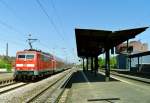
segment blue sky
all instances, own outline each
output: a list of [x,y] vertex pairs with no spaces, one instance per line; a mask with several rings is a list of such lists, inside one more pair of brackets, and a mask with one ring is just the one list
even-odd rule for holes
[[[114,30],[127,29],[146,26],[150,26],[150,5],[149,7],[150,1],[148,0],[39,0],[48,14],[50,18],[47,17],[41,9],[39,5],[36,0],[0,0],[0,54],[5,54],[5,46],[8,41],[9,45],[9,55],[15,56],[17,50],[23,50],[29,47],[26,40],[28,37],[28,33],[32,34],[32,38],[40,39],[32,45],[35,47],[44,51],[53,53],[59,57],[72,62],[74,58],[77,58],[76,53],[76,46],[75,35],[74,31],[75,27],[80,28],[102,29],[109,30]],[[150,43],[149,39],[150,29],[148,29],[135,38],[136,40],[140,40],[149,44],[150,49]],[[50,22],[53,21],[54,25]]]

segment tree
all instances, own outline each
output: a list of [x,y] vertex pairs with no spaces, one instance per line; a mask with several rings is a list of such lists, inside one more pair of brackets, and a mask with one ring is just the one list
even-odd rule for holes
[[116,68],[117,60],[116,62],[116,57],[114,56],[115,57],[111,57],[110,60],[110,64],[111,68]]
[[100,68],[104,68],[105,66],[105,59],[102,59],[100,56],[98,59],[98,63],[100,67]]
[[[117,60],[116,62],[116,57],[114,56],[115,57],[110,57],[110,67],[112,68],[116,68]],[[105,58],[103,58],[99,57],[99,64],[100,68],[105,68]]]

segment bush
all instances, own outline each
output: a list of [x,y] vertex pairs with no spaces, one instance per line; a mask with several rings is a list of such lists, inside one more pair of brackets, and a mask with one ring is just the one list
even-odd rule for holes
[[0,68],[5,68],[5,64],[7,64],[2,60],[0,60]]
[[[117,64],[116,57],[110,57],[110,68],[116,68],[117,66]],[[101,68],[105,68],[105,59],[102,59],[100,56],[99,60],[99,64]]]
[[8,72],[9,71],[10,73],[12,66],[11,64],[7,59],[3,58],[5,59],[0,59],[0,68],[3,69],[1,68],[6,68]]

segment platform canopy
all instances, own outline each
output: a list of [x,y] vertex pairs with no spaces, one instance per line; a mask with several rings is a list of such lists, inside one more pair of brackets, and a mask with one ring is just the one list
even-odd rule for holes
[[102,30],[85,29],[77,29],[76,27],[75,31],[76,39],[77,48],[77,52],[79,57],[92,57],[97,56],[104,52],[108,49],[110,49],[116,46],[125,41],[130,39],[135,38],[135,36],[146,30],[149,27],[141,27],[143,28],[138,28],[123,30],[116,31]]
[[134,58],[144,56],[150,55],[150,51],[145,51],[147,52],[143,52],[134,54],[129,55],[129,58]]

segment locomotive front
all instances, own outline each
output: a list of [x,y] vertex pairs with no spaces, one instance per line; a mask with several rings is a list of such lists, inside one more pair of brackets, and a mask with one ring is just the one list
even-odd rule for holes
[[22,52],[17,52],[16,57],[15,73],[15,75],[14,73],[16,79],[17,78],[22,78],[32,76],[38,75],[37,68],[37,63],[36,61],[37,57],[36,55],[38,54],[34,51],[20,51]]

